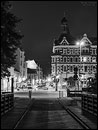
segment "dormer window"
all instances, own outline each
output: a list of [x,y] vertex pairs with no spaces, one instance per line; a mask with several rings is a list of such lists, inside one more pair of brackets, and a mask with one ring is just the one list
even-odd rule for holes
[[66,37],[63,37],[63,39],[60,44],[61,45],[69,45],[68,41],[67,41]]

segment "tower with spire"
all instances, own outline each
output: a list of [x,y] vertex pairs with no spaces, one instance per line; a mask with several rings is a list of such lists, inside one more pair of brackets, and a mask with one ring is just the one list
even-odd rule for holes
[[[61,25],[62,31],[60,35],[57,39],[54,40],[53,45],[53,49],[51,59],[51,75],[55,76],[55,77],[59,75],[60,79],[59,78],[60,82],[58,83],[62,84],[59,86],[62,86],[65,78],[73,77],[74,75],[74,69],[77,65],[78,69],[78,72],[81,73],[85,74],[85,75],[89,76],[88,72],[94,74],[96,70],[97,61],[96,59],[96,55],[97,45],[91,45],[95,43],[95,41],[91,41],[87,36],[86,34],[83,35],[80,41],[81,42],[85,42],[85,46],[84,48],[83,46],[81,50],[80,48],[82,47],[77,46],[76,47],[76,43],[77,39],[72,37],[71,33],[70,33],[68,25],[68,21],[65,16],[65,12],[64,15],[62,19],[61,20]],[[80,65],[80,59],[83,59],[82,60],[86,57],[86,62],[85,64],[83,60]],[[83,51],[83,55],[82,53],[79,52]],[[80,54],[81,54],[81,58],[80,58]],[[89,44],[89,48],[88,46]],[[90,60],[91,59],[93,60]]]
[[69,31],[68,22],[65,16],[65,12],[64,11],[64,16],[61,21],[62,32],[66,34],[69,34]]

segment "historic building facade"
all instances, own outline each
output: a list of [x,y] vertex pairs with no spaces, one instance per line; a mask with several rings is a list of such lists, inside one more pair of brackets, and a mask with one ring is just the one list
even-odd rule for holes
[[16,51],[16,65],[15,63],[14,67],[12,67],[8,68],[9,72],[10,72],[10,76],[8,77],[6,76],[5,78],[1,79],[1,91],[11,91],[12,81],[13,78],[13,84],[14,88],[17,88],[17,85],[20,84],[21,84],[21,82],[26,80],[27,78],[27,65],[25,59],[25,53],[22,49],[18,48]]
[[92,75],[96,72],[97,62],[97,42],[96,38],[88,38],[87,34],[85,34],[80,38],[78,40],[72,37],[69,31],[69,30],[66,18],[64,17],[61,22],[61,27],[62,25],[63,30],[60,36],[57,40],[54,40],[53,45],[53,49],[51,59],[51,75],[55,76],[59,75],[63,78],[67,78],[73,76],[74,74],[74,69],[76,65],[78,68],[78,72],[79,76],[85,75],[84,76],[88,77]]
[[26,60],[27,66],[27,78],[33,85],[37,85],[37,84],[42,82],[43,78],[43,72],[41,67],[39,66],[38,65],[34,60],[28,60],[27,62]]

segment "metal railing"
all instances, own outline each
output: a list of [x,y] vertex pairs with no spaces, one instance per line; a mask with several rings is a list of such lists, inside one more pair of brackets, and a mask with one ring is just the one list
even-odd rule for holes
[[1,115],[3,115],[14,107],[14,94],[12,93],[4,93],[2,94],[1,95]]
[[82,102],[81,107],[82,105],[81,109],[82,107],[82,111],[86,111],[95,116],[97,116],[97,95],[95,94],[82,94],[81,98],[82,96]]
[[68,90],[67,91],[67,97],[81,97],[82,93],[82,91],[78,91],[74,90],[75,91],[70,90],[72,91]]

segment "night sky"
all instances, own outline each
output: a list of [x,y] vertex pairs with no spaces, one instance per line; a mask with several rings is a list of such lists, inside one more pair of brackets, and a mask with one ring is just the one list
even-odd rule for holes
[[68,20],[69,29],[72,36],[75,37],[83,35],[85,32],[88,36],[89,37],[97,37],[97,3],[93,1],[94,2],[78,1],[11,1],[11,3],[13,6],[12,11],[18,18],[22,18],[22,22],[20,23],[18,27],[21,31],[24,36],[24,38],[22,40],[22,45],[25,52],[26,60],[33,60],[33,59],[42,67],[44,72],[47,73],[51,72],[50,71],[50,65],[53,41],[55,37],[57,39],[62,31],[61,26],[61,20],[63,17],[65,12],[66,19]]

